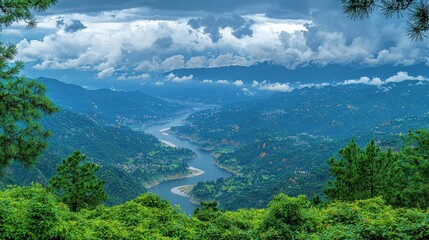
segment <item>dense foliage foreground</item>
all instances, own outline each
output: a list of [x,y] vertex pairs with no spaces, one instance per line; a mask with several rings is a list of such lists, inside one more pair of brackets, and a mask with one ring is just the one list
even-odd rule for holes
[[243,209],[236,211],[222,211],[217,209],[215,203],[205,203],[190,218],[178,209],[171,207],[168,202],[155,195],[146,193],[131,201],[113,207],[99,206],[93,210],[82,210],[78,212],[71,212],[69,207],[57,200],[55,196],[39,185],[27,187],[10,187],[0,193],[0,239],[429,239],[429,214],[427,210],[396,208],[389,207],[381,198],[376,198],[351,202],[332,202],[325,206],[315,206],[303,196],[295,198],[280,194],[271,201],[267,209]]

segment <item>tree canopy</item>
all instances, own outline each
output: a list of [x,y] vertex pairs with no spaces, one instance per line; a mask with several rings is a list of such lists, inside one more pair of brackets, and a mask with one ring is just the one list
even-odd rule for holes
[[50,179],[48,188],[59,197],[62,202],[68,205],[73,212],[78,211],[83,208],[92,208],[102,203],[107,199],[107,195],[103,189],[104,184],[105,182],[99,179],[94,173],[100,168],[95,163],[85,162],[86,156],[79,151],[75,151],[60,163],[57,170],[59,172]]
[[341,0],[344,13],[348,15],[351,19],[358,20],[369,18],[372,13],[377,9],[380,9],[385,18],[391,18],[395,16],[400,17],[407,16],[407,28],[408,36],[413,40],[417,40],[421,41],[428,36],[424,35],[429,29],[429,5],[427,1],[403,0]]
[[[33,80],[28,79],[20,74],[24,64],[19,61],[11,63],[17,53],[16,45],[11,44],[7,44],[0,42],[0,171],[14,160],[22,163],[27,166],[32,165],[47,146],[46,140],[49,136],[49,132],[44,130],[38,122],[43,114],[51,114],[57,110],[53,103],[46,97],[46,88],[41,84]],[[0,29],[7,27],[18,21],[25,21],[28,27],[36,27],[36,22],[32,12],[38,12],[43,11],[56,2],[55,0],[4,0],[0,2]]]
[[24,21],[28,27],[35,27],[37,23],[34,16],[32,12],[42,12],[46,10],[57,2],[57,0],[2,0],[0,3],[0,29],[4,27],[9,27],[14,23],[20,21]]
[[380,196],[389,204],[400,207],[421,207],[425,208],[429,207],[429,133],[425,130],[417,130],[415,131],[410,131],[408,135],[404,137],[405,145],[399,152],[394,152],[390,149],[386,150],[382,150],[372,141],[363,149],[357,146],[353,140],[344,148],[339,151],[339,159],[331,158],[328,161],[330,173],[336,178],[328,183],[325,192],[329,199],[334,200],[344,200],[349,201],[372,198]]

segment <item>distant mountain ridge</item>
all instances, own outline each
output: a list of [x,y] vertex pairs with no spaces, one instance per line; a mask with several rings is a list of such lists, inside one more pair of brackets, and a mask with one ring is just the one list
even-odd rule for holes
[[88,160],[97,164],[101,167],[97,175],[106,182],[105,188],[109,196],[107,204],[121,203],[136,197],[146,190],[144,186],[155,181],[161,181],[167,179],[171,176],[184,176],[190,173],[185,160],[194,158],[194,153],[190,150],[165,146],[153,136],[140,132],[133,131],[126,127],[116,127],[100,124],[85,116],[67,110],[63,110],[50,116],[45,117],[42,121],[43,126],[52,132],[48,148],[33,168],[26,169],[17,164],[7,169],[5,178],[0,180],[0,186],[8,184],[28,185],[35,181],[46,185],[48,179],[56,172],[57,164],[75,150],[79,150],[86,155]]
[[203,111],[191,115],[188,119],[189,124],[171,129],[180,136],[198,142],[203,148],[213,149],[220,165],[233,171],[238,174],[227,179],[197,184],[190,194],[196,199],[207,201],[219,201],[224,208],[235,209],[246,207],[265,207],[274,193],[283,192],[290,195],[305,193],[309,195],[318,194],[322,196],[323,183],[329,178],[326,161],[331,156],[335,156],[340,148],[344,147],[351,138],[355,138],[359,145],[363,145],[373,138],[383,147],[396,147],[402,145],[401,136],[410,130],[429,127],[428,121],[429,107],[429,81],[406,81],[398,83],[389,83],[379,87],[361,84],[357,84],[298,89],[292,92],[276,94],[266,99],[230,104],[217,109]]
[[109,89],[89,90],[77,85],[69,84],[53,79],[45,78],[38,78],[37,81],[45,84],[48,90],[48,97],[56,104],[65,109],[68,109],[79,113],[83,113],[97,120],[108,124],[125,125],[148,123],[162,120],[188,109],[187,107],[176,103],[167,102],[158,98],[146,94],[138,91],[131,92],[115,91]]
[[173,73],[178,76],[187,76],[192,74],[195,79],[203,80],[205,79],[218,80],[223,79],[230,80],[242,80],[246,83],[252,83],[253,80],[260,81],[267,80],[272,82],[291,83],[316,83],[329,82],[327,83],[340,82],[350,79],[358,79],[363,76],[372,77],[388,78],[400,71],[404,71],[414,75],[420,75],[428,72],[429,67],[423,63],[410,66],[401,66],[385,65],[373,67],[355,67],[338,65],[332,64],[324,66],[318,66],[311,63],[305,65],[299,66],[294,69],[289,69],[285,67],[267,62],[263,62],[248,67],[242,66],[233,66],[210,68],[186,69],[174,70]]
[[41,122],[45,128],[50,130],[52,135],[49,139],[49,146],[34,167],[27,169],[17,163],[5,170],[5,178],[0,179],[0,186],[12,185],[28,185],[34,182],[46,184],[49,178],[55,174],[58,163],[74,151],[79,150],[86,155],[88,160],[100,165],[99,177],[106,181],[105,188],[109,196],[107,204],[121,203],[136,197],[147,190],[145,186],[168,179],[172,177],[185,176],[190,173],[185,160],[196,157],[191,150],[165,146],[153,136],[144,133],[131,130],[128,126],[142,127],[142,125],[164,120],[189,108],[182,105],[165,101],[140,92],[124,92],[105,89],[97,90],[88,90],[76,85],[64,83],[54,79],[39,78],[38,81],[46,85],[48,96],[56,105],[60,106],[62,110],[50,116],[44,116]]

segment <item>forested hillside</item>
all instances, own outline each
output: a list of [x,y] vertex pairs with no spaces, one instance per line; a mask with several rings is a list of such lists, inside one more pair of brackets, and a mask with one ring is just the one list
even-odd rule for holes
[[105,186],[108,195],[107,204],[117,204],[136,197],[147,189],[145,187],[168,179],[186,176],[189,172],[186,160],[195,157],[194,153],[189,150],[164,146],[153,136],[140,132],[133,131],[128,127],[133,126],[141,128],[145,124],[167,120],[172,116],[187,110],[188,108],[176,103],[170,103],[140,92],[123,92],[104,89],[100,90],[88,90],[76,85],[66,84],[54,79],[40,78],[37,81],[47,85],[47,95],[63,110],[51,116],[45,116],[42,120],[43,127],[50,130],[53,135],[49,139],[49,148],[43,154],[34,168],[27,168],[17,163],[5,170],[6,174],[0,181],[1,186],[9,184],[28,185],[35,181],[46,185],[48,179],[55,173],[58,163],[74,151],[79,150],[86,155],[89,161],[96,163],[101,166],[98,176],[107,182]]
[[267,99],[227,105],[217,109],[203,111],[192,115],[188,118],[189,124],[171,130],[178,135],[199,143],[201,147],[213,150],[220,166],[224,167],[236,173],[233,177],[212,182],[197,184],[192,193],[196,200],[218,200],[221,206],[230,209],[253,206],[264,207],[275,193],[283,192],[295,196],[300,193],[323,195],[321,186],[328,178],[326,160],[331,156],[335,156],[340,148],[353,138],[361,145],[366,144],[370,139],[374,139],[384,148],[391,147],[397,150],[402,145],[401,135],[405,134],[411,129],[428,128],[429,85],[425,82],[411,81],[377,87],[360,84],[356,85],[333,86],[321,88],[306,88],[287,93],[277,94]]
[[188,175],[186,160],[194,157],[194,153],[188,149],[174,148],[163,145],[153,136],[140,132],[133,131],[126,127],[113,127],[100,124],[84,115],[78,114],[64,110],[51,116],[45,117],[42,121],[43,125],[52,131],[52,135],[49,141],[49,147],[34,167],[28,169],[16,164],[10,168],[6,169],[6,175],[1,181],[2,185],[11,184],[28,185],[35,181],[44,184],[54,174],[60,161],[77,149],[86,154],[88,160],[101,166],[98,176],[106,182],[106,190],[109,196],[107,203],[119,203],[134,198],[146,190],[144,186],[173,177]]
[[174,115],[189,109],[186,107],[176,103],[167,102],[155,97],[143,93],[138,91],[131,92],[115,91],[107,89],[89,90],[77,85],[67,84],[54,79],[38,78],[38,81],[46,85],[48,97],[56,104],[65,109],[84,114],[93,119],[102,123],[121,126],[148,124],[165,120]]

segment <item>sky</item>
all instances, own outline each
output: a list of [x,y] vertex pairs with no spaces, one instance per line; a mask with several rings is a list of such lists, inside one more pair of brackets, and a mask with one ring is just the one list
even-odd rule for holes
[[[251,66],[258,63],[267,62],[293,69],[310,63],[322,67],[329,64],[347,65],[365,67],[379,66],[383,64],[405,66],[423,63],[429,65],[429,41],[412,42],[405,33],[406,20],[394,18],[387,20],[377,14],[373,14],[370,19],[361,21],[349,20],[342,12],[340,1],[334,0],[141,0],[59,0],[56,5],[43,14],[37,16],[38,25],[36,29],[27,29],[24,24],[16,24],[1,32],[2,39],[17,44],[18,51],[17,60],[25,61],[27,68],[26,72],[34,77],[50,74],[69,81],[76,77],[85,78],[89,81],[138,81],[143,82],[151,80],[160,85],[166,82],[186,83],[193,80],[193,75],[181,76],[170,75],[171,71],[179,69],[210,68],[229,66]],[[222,83],[220,79],[204,79],[205,83],[215,82]],[[285,86],[272,84],[272,88],[286,89]],[[235,80],[233,84],[242,87],[240,80]]]

